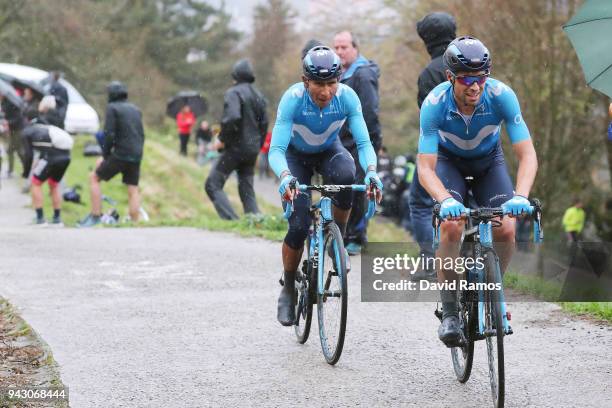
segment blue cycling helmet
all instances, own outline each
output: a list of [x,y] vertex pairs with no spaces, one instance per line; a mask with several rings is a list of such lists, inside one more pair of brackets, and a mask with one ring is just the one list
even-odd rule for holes
[[455,39],[449,44],[444,54],[443,58],[446,68],[454,74],[461,72],[472,72],[485,71],[489,73],[491,66],[491,57],[489,51],[481,41],[471,36],[463,36]]
[[340,77],[342,70],[340,58],[327,46],[315,46],[309,50],[303,60],[303,73],[308,79],[315,80],[321,80],[325,81],[331,79]]

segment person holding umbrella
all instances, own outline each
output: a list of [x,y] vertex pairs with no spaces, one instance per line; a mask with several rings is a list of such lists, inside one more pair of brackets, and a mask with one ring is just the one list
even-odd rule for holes
[[196,122],[196,118],[205,114],[207,110],[207,105],[205,100],[197,91],[181,91],[173,97],[168,100],[166,108],[166,114],[170,117],[176,120],[180,141],[180,152],[183,156],[187,156],[187,147],[189,138],[193,124]]
[[182,107],[180,112],[176,116],[176,121],[179,135],[180,143],[180,154],[187,157],[187,149],[188,143],[190,136],[192,127],[196,120],[195,116],[192,111],[190,106],[187,104]]

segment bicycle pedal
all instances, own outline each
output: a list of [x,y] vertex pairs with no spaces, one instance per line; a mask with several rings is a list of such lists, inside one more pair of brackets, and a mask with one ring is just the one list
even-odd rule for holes
[[513,330],[511,326],[509,325],[508,324],[508,328],[505,332],[506,335],[510,335],[513,334]]
[[484,333],[484,337],[491,337],[496,336],[496,329],[490,328],[486,329],[485,329]]

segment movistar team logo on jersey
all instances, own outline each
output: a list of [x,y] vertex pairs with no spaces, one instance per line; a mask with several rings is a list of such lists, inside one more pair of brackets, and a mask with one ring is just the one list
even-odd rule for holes
[[439,95],[435,95],[433,91],[429,93],[429,94],[426,99],[424,104],[427,106],[428,105],[436,105],[441,102],[440,101],[444,102],[446,99],[446,92],[444,89]]
[[498,96],[500,96],[503,92],[510,91],[510,89],[508,86],[501,82],[497,82],[497,83],[489,85],[486,92],[488,93],[489,97]]
[[315,133],[305,125],[297,124],[293,123],[292,131],[293,137],[299,136],[307,144],[313,146],[318,146],[322,145],[335,133],[337,133],[344,123],[345,119],[332,122],[324,132],[319,133]]
[[482,142],[485,138],[491,135],[497,134],[500,129],[500,125],[487,125],[482,128],[474,138],[468,140],[460,138],[460,137],[452,133],[441,130],[438,130],[441,140],[444,144],[448,141],[463,150],[473,150],[477,148]]

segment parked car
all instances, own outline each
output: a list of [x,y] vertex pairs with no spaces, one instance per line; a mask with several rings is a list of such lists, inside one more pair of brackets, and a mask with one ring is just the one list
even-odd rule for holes
[[[87,133],[94,134],[99,130],[100,124],[99,118],[96,112],[86,101],[76,88],[63,78],[59,81],[67,90],[69,101],[65,120],[64,124],[65,130],[71,133]],[[11,77],[26,81],[33,81],[48,89],[50,73],[40,69],[28,66],[16,64],[0,63],[0,76]]]

